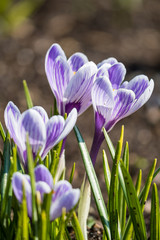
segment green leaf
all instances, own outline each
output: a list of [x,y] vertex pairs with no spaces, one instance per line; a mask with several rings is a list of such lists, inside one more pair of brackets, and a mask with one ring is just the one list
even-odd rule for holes
[[110,221],[111,237],[113,239],[120,239],[120,237],[118,231],[118,225],[119,227],[118,220],[118,166],[120,158],[122,146],[121,142],[119,140],[117,147],[116,153],[115,155],[115,159],[113,160],[113,164],[112,168],[111,177],[110,187],[109,194],[109,217]]
[[103,150],[103,167],[104,173],[105,183],[107,190],[108,195],[109,195],[110,183],[111,176],[110,169],[107,157],[105,150]]
[[79,145],[79,146],[84,164],[85,166],[86,172],[91,186],[93,195],[96,203],[100,218],[104,228],[105,233],[108,239],[109,240],[111,239],[110,229],[109,224],[109,220],[107,211],[101,191],[99,185],[94,168],[89,154],[85,143],[77,127],[74,128]]
[[153,178],[156,165],[157,161],[157,159],[155,159],[153,163],[147,178],[145,185],[140,194],[140,196],[139,196],[142,208],[142,212],[143,212],[145,203],[148,197],[149,192]]
[[155,183],[153,185],[151,201],[151,214],[150,231],[150,240],[159,240],[159,219],[160,221],[159,216],[159,199],[157,187]]
[[[115,150],[111,140],[108,134],[105,129],[106,128],[103,128],[104,136],[110,152],[112,159],[113,160],[114,160],[115,154]],[[127,194],[126,192],[125,185],[124,181],[123,176],[120,165],[118,165],[118,172],[120,183],[124,193],[126,201],[128,202]],[[124,131],[124,126],[122,126],[121,135],[120,139],[124,138],[123,137]]]
[[[126,220],[126,216],[127,206],[126,201],[123,190],[121,186],[121,184],[119,184],[119,188],[118,192],[119,198],[119,206],[118,208],[119,212],[119,216],[121,229],[122,235],[123,233],[125,228]],[[122,159],[127,170],[128,172],[129,166],[129,150],[128,143],[127,141],[124,149],[123,157]]]
[[26,146],[27,144],[27,155],[28,163],[28,167],[30,178],[32,194],[32,219],[33,229],[34,239],[37,239],[38,237],[38,226],[37,224],[38,218],[36,206],[36,195],[35,182],[34,169],[34,165],[32,152],[29,142],[29,138],[27,133]]
[[46,214],[44,210],[43,210],[41,214],[42,224],[42,229],[41,240],[46,240],[47,238],[47,223]]
[[28,108],[32,108],[33,106],[33,104],[30,94],[27,84],[25,80],[23,80],[23,88],[24,86],[25,95],[27,103]]
[[74,210],[73,212],[72,221],[72,225],[74,229],[76,237],[77,240],[84,240],[84,238],[81,230],[80,223],[79,222],[76,214]]
[[75,161],[72,167],[71,173],[69,178],[69,182],[72,183],[74,175],[75,169]]
[[6,135],[3,127],[1,121],[0,123],[0,134],[2,138],[3,142],[5,142]]
[[91,199],[91,191],[90,184],[85,174],[81,188],[80,198],[78,208],[78,218],[80,226],[81,227],[84,238],[85,240],[89,239],[87,237],[87,220],[89,212]]
[[23,193],[22,204],[21,208],[22,214],[22,238],[23,240],[27,240],[29,239],[28,236],[28,220],[27,209],[27,205],[25,193],[25,187],[23,183]]
[[132,179],[125,167],[122,161],[121,162],[121,167],[123,176],[125,180],[125,183],[128,200],[128,206],[131,218],[133,224],[136,237],[137,240],[145,240],[147,239],[144,218],[142,214],[141,206],[138,198],[137,195],[135,188],[133,184]]
[[103,131],[105,139],[109,149],[111,157],[112,157],[113,160],[115,156],[115,149],[111,140],[105,128],[103,128]]
[[66,210],[64,207],[62,210],[62,215],[60,219],[61,219],[60,224],[59,232],[58,239],[56,240],[64,240],[65,228],[65,222]]

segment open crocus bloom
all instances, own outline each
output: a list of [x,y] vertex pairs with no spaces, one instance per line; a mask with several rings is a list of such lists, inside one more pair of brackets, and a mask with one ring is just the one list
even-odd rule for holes
[[102,130],[103,126],[108,133],[119,120],[130,115],[137,110],[147,102],[151,95],[154,87],[154,83],[152,79],[149,81],[148,77],[144,75],[138,75],[128,82],[127,81],[123,82],[126,72],[126,70],[123,64],[118,62],[115,58],[111,58],[100,63],[96,81],[94,83],[91,94],[92,96],[92,101],[95,114],[95,133],[91,150],[91,157],[94,164],[100,146],[104,138]]
[[61,47],[57,44],[53,44],[48,51],[46,55],[45,64],[45,68],[47,77],[52,91],[55,97],[57,102],[57,106],[59,113],[63,116],[66,111],[67,115],[73,108],[77,108],[78,115],[84,112],[91,104],[91,90],[95,76],[97,72],[97,66],[92,62],[88,62],[87,58],[84,54],[80,53],[75,53],[67,60],[66,56],[64,52]]
[[29,137],[29,142],[31,146],[34,159],[40,150],[39,154],[43,160],[51,148],[52,148],[59,142],[66,137],[73,128],[76,122],[77,118],[77,110],[73,109],[68,116],[66,120],[60,115],[54,116],[49,119],[47,114],[45,110],[40,106],[36,106],[32,108],[27,110],[21,114],[19,110],[13,102],[9,102],[5,110],[4,117],[6,126],[10,134],[17,146],[23,164],[25,168],[27,167],[26,138],[27,133]]
[[[42,204],[43,200],[44,194],[50,193],[51,191],[53,192],[50,210],[50,220],[52,221],[57,218],[61,216],[62,212],[62,209],[65,208],[67,212],[71,210],[78,202],[80,194],[80,190],[78,189],[73,189],[71,185],[68,181],[64,180],[62,180],[53,185],[53,179],[51,174],[47,168],[43,165],[41,164],[36,167],[34,171],[36,185],[35,183],[36,192],[40,192],[40,199]],[[24,183],[25,192],[27,203],[28,216],[32,219],[32,202],[31,189],[30,176],[19,172],[17,172],[13,174],[12,183],[13,190],[16,197],[20,204],[22,202],[23,192],[23,185]]]

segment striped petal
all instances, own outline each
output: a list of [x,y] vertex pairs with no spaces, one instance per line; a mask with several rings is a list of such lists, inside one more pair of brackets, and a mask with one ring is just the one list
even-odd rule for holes
[[34,170],[36,183],[37,182],[44,182],[51,188],[49,189],[53,189],[53,179],[51,174],[47,168],[42,164],[38,165]]
[[65,122],[65,124],[62,132],[58,138],[55,143],[55,145],[63,139],[71,132],[75,125],[77,120],[77,110],[74,108],[69,114]]
[[45,110],[43,110],[45,109],[40,106],[35,106],[33,107],[32,108],[32,109],[37,111],[41,116],[45,124],[47,123],[49,119],[48,120],[48,116]]
[[98,69],[99,68],[104,64],[109,64],[110,66],[119,62],[114,58],[112,57],[109,58],[104,60],[98,64],[97,65]]
[[42,152],[43,149],[45,144],[46,136],[46,130],[44,122],[40,114],[36,111],[32,109],[29,109],[23,113],[20,118],[18,123],[19,125],[19,134],[21,137],[21,141],[26,142],[26,134],[28,133],[29,138],[29,142],[32,148],[33,157],[35,157],[40,148]]
[[69,83],[64,94],[64,101],[66,101],[65,108],[65,110],[68,114],[74,107],[76,108],[79,115],[85,111],[91,104],[91,90],[97,69],[96,65],[92,62],[88,62],[80,68],[77,72],[72,78]]
[[41,204],[43,201],[44,194],[47,194],[51,192],[51,189],[47,183],[42,181],[38,181],[40,182],[36,182],[36,192],[39,192],[41,196]]
[[57,140],[62,132],[65,124],[64,118],[62,116],[58,115],[59,116],[54,116],[50,118],[46,126],[46,142],[45,146],[42,156],[43,160],[44,158],[47,154],[50,149],[51,149],[56,145],[57,141]]
[[111,118],[110,117],[110,121],[107,122],[105,127],[107,131],[110,131],[117,122],[121,119],[125,117],[125,116],[128,112],[134,103],[135,99],[135,95],[133,91],[131,90],[120,89],[115,92],[114,102],[114,106]]
[[68,63],[69,63],[71,67],[73,72],[77,72],[79,69],[81,67],[86,63],[88,62],[88,58],[82,53],[78,52],[74,54],[68,59]]
[[91,94],[92,95],[92,99],[93,107],[95,111],[95,119],[96,129],[101,129],[106,121],[109,120],[112,112],[113,104],[113,91],[112,86],[108,78],[104,77],[100,77],[102,78],[98,78],[94,83]]
[[17,172],[13,174],[12,181],[12,185],[13,191],[17,199],[20,203],[22,202],[23,192],[23,183],[25,188],[25,192],[27,203],[27,209],[29,217],[33,216],[32,215],[32,209],[31,192],[31,186],[26,175],[22,174],[18,172]]
[[118,89],[120,86],[120,85],[123,81],[126,74],[126,70],[125,66],[121,63],[117,63],[113,65],[109,68],[108,73],[109,71],[109,78],[111,82],[114,89]]
[[10,134],[11,138],[13,138],[13,140],[14,140],[17,145],[19,141],[18,142],[17,133],[17,126],[18,120],[20,116],[21,115],[19,110],[16,105],[12,102],[9,102],[6,107],[5,109],[4,116],[5,123],[8,130]]
[[65,208],[67,212],[73,208],[78,202],[80,195],[80,190],[78,189],[72,189],[72,187],[69,182],[68,182],[64,180],[63,181],[59,181],[55,186],[54,191],[55,192],[53,196],[50,211],[50,220],[52,221],[57,218],[61,216],[62,212],[62,209]]
[[149,99],[150,98],[154,88],[154,81],[151,79],[148,86],[146,88],[136,101],[134,103],[130,109],[125,116],[125,117],[128,116],[136,111],[144,105]]
[[47,52],[45,60],[45,69],[48,80],[51,86],[53,85],[53,73],[55,66],[55,59],[60,56],[66,60],[66,57],[64,52],[60,46],[59,44],[53,44],[49,49]]

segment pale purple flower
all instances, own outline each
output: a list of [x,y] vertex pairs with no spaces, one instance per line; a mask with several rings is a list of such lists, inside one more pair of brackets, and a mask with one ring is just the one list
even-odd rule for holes
[[39,155],[44,159],[48,152],[58,143],[67,136],[74,126],[76,122],[77,118],[77,110],[73,109],[68,116],[66,120],[60,115],[53,116],[49,119],[47,114],[45,110],[40,106],[36,106],[27,110],[21,114],[18,108],[13,102],[9,102],[5,110],[4,117],[6,126],[10,134],[17,146],[23,164],[25,168],[27,167],[26,138],[27,133],[29,137],[29,142],[31,146],[34,159],[39,151]]
[[[40,192],[40,200],[42,205],[43,201],[44,194],[49,194],[47,193],[53,192],[50,209],[50,220],[52,221],[57,218],[61,216],[62,212],[62,209],[65,208],[67,212],[71,210],[78,202],[80,194],[80,190],[78,189],[73,189],[71,185],[68,181],[64,180],[62,180],[58,182],[54,185],[52,176],[48,169],[43,165],[42,164],[37,166],[34,170],[35,178],[35,184],[36,192]],[[32,219],[32,202],[31,189],[30,176],[19,172],[13,173],[12,184],[13,191],[19,203],[22,203],[23,191],[23,185],[24,183],[25,192],[27,203],[28,216]]]
[[118,62],[113,58],[109,58],[98,65],[99,69],[97,74],[97,78],[93,86],[91,94],[92,96],[92,100],[95,116],[95,133],[92,145],[91,152],[91,157],[94,164],[95,162],[98,151],[103,140],[104,136],[102,130],[103,126],[108,133],[119,120],[126,117],[130,115],[141,107],[147,102],[151,95],[153,91],[154,86],[154,82],[152,79],[149,81],[148,77],[144,75],[138,75],[128,82],[127,81],[123,82],[124,78],[125,78],[126,70],[123,64]]
[[76,108],[79,115],[85,111],[91,104],[91,90],[95,76],[97,72],[97,66],[93,62],[89,62],[87,58],[84,54],[78,52],[74,54],[67,60],[66,56],[64,52],[61,47],[57,44],[53,44],[49,49],[46,55],[45,64],[45,68],[47,77],[52,91],[55,97],[57,102],[57,106],[59,113],[63,116],[66,111],[67,115],[73,108]]

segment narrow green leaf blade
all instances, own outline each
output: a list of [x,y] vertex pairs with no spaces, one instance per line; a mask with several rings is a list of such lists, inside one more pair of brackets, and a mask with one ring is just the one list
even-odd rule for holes
[[92,190],[93,195],[95,200],[100,217],[105,231],[105,233],[108,239],[108,240],[112,239],[111,238],[108,215],[106,207],[102,195],[95,172],[93,165],[91,160],[85,143],[77,127],[74,128],[79,145],[85,167],[87,174]]
[[75,211],[73,211],[72,224],[73,227],[75,232],[76,238],[78,240],[84,240],[84,239],[80,226],[78,219],[76,215]]
[[3,142],[5,142],[6,135],[3,127],[1,121],[0,123],[0,134],[2,138]]
[[124,175],[126,189],[128,200],[128,206],[131,218],[133,224],[136,237],[137,240],[145,240],[147,239],[144,218],[142,214],[141,206],[138,198],[136,192],[135,188],[133,184],[132,179],[125,167],[122,161],[121,162],[121,166],[123,177]]
[[121,154],[123,141],[123,137],[120,137],[120,141],[118,142],[116,151],[114,160],[113,161],[112,171],[111,176],[110,190],[108,191],[110,192],[109,197],[109,217],[110,221],[111,235],[112,239],[120,239],[121,230],[119,233],[118,231],[120,226],[119,225],[119,220],[118,222],[119,217],[118,210],[118,166]]
[[151,214],[150,231],[150,240],[159,240],[159,199],[157,187],[155,183],[153,185],[151,201]]
[[25,80],[23,80],[23,85],[26,99],[28,108],[32,108],[33,106],[33,104],[30,94],[27,84]]
[[108,196],[109,194],[110,184],[111,176],[109,164],[107,158],[107,156],[105,150],[103,150],[103,166],[104,174],[105,182],[107,190]]

